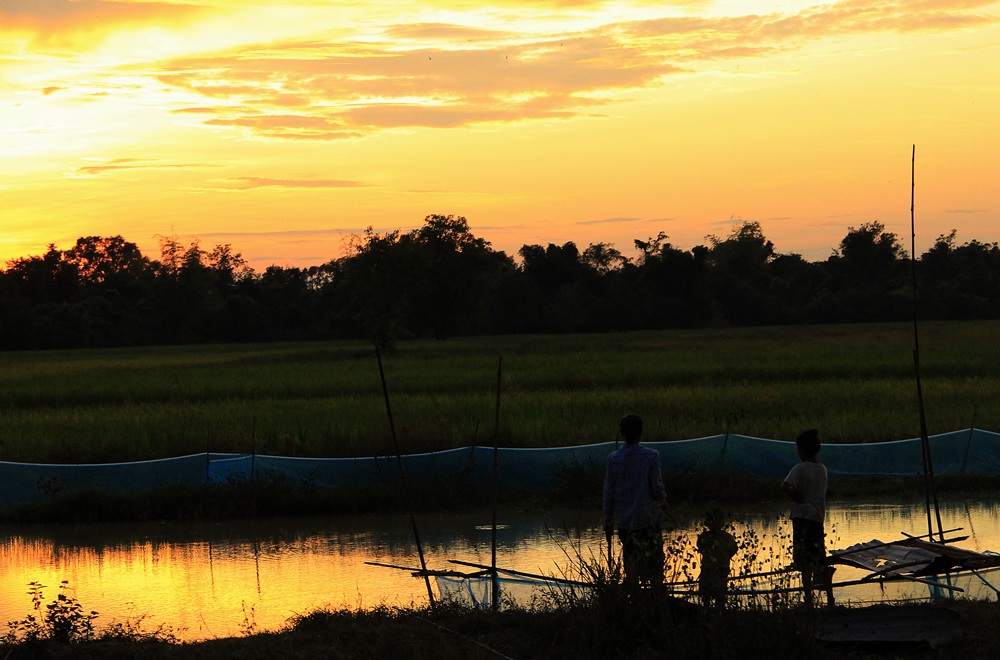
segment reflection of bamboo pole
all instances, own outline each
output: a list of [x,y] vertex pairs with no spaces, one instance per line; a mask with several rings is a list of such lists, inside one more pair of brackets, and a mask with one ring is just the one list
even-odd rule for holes
[[498,479],[498,443],[500,416],[502,373],[502,355],[498,361],[496,397],[496,405],[493,438],[492,494],[492,531],[491,544],[492,550],[491,577],[491,608],[493,612],[499,611],[500,591],[497,573],[497,523]]
[[211,587],[211,593],[214,598],[216,596],[215,585],[214,562],[213,542],[211,536],[208,540],[209,562],[210,581]]
[[415,517],[413,513],[412,503],[408,493],[402,457],[394,425],[386,381],[379,348],[376,345],[376,354],[387,413],[392,438],[396,454],[401,488],[403,492],[403,497],[406,501],[415,541],[426,585],[430,606],[433,610],[435,602],[429,576],[426,572],[427,568]]
[[253,540],[251,545],[254,558],[257,591],[258,597],[261,595],[260,562],[259,563],[260,551],[259,540],[255,537]]

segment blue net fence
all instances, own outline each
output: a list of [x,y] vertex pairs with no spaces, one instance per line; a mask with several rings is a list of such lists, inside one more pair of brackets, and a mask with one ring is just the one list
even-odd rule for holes
[[[246,454],[200,454],[156,460],[100,464],[33,464],[0,462],[0,505],[12,505],[41,500],[54,494],[89,489],[125,493],[146,491],[174,484],[192,484],[281,477],[322,487],[353,487],[398,481],[400,460],[408,482],[466,479],[485,488],[492,487],[495,459],[497,487],[506,491],[540,491],[556,485],[560,479],[583,470],[602,470],[607,455],[618,446],[611,442],[558,448],[500,448],[495,455],[492,447],[474,446],[445,451],[407,455],[355,458],[301,458]],[[687,440],[643,443],[661,452],[664,475],[730,474],[758,478],[782,478],[797,460],[794,443],[732,434]],[[831,480],[867,476],[913,477],[923,475],[922,443],[919,438],[891,442],[824,445],[820,457],[828,468]],[[1000,434],[972,428],[929,437],[934,474],[938,476],[969,475],[1000,475]]]

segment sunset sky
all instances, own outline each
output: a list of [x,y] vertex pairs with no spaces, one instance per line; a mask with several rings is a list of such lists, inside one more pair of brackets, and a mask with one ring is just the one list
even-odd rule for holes
[[11,258],[42,254],[50,242],[65,250],[81,235],[122,236],[156,259],[161,236],[198,240],[205,249],[228,242],[255,267],[318,265],[343,254],[346,239],[370,226],[379,231],[415,229],[429,213],[465,215],[474,233],[512,255],[524,244],[609,242],[628,255],[634,242],[664,232],[682,250],[706,243],[706,235],[727,236],[739,220],[759,221],[778,252],[825,260],[851,227],[878,220],[910,246],[910,154],[916,146],[916,228],[918,253],[955,228],[958,241],[1000,241],[1000,3],[983,0],[704,1],[464,0],[338,2],[315,0],[190,0],[186,2],[0,0],[0,268]]

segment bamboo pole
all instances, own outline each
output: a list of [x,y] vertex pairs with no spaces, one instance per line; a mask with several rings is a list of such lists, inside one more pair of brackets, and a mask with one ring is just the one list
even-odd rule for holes
[[[880,577],[874,580],[868,579],[862,579],[836,582],[831,585],[834,589],[850,586],[866,585],[883,582],[913,582],[930,585],[947,590],[958,592],[965,592],[962,588],[950,585],[944,585],[930,579],[904,576],[893,576],[889,577]],[[798,592],[804,589],[800,586],[761,590],[755,589],[733,590],[726,593],[737,595],[760,595]]]
[[[504,572],[516,577],[520,577],[542,581],[553,582],[563,584],[590,587],[595,586],[591,583],[569,579],[530,573],[509,569],[500,569]],[[481,564],[457,560],[447,560],[451,563],[487,570],[491,570],[491,567]]]
[[928,526],[928,536],[933,540],[934,530],[931,517],[932,501],[937,524],[940,541],[944,540],[940,511],[934,478],[933,463],[928,434],[923,397],[920,371],[917,311],[917,286],[915,249],[915,145],[913,145],[911,155],[911,202],[910,207],[911,229],[911,268],[913,299],[913,334],[914,340],[913,357],[915,372],[925,486],[925,502]]
[[256,469],[255,465],[256,457],[256,416],[254,415],[252,419],[252,441],[251,464],[251,480],[256,480]]
[[491,548],[491,608],[494,613],[499,610],[500,596],[500,590],[497,572],[497,520],[498,498],[498,453],[502,376],[502,355],[498,360],[495,417],[494,421],[493,444],[492,487],[492,525]]
[[421,566],[424,577],[431,609],[435,608],[435,601],[426,564],[421,541],[412,506],[412,501],[409,496],[402,457],[395,429],[381,356],[378,345],[375,350],[390,429],[396,455],[401,488],[407,507]]
[[488,570],[484,570],[473,573],[464,573],[459,571],[449,570],[435,570],[431,569],[425,570],[418,568],[365,560],[364,564],[369,565],[407,571],[412,573],[415,576],[421,577],[425,575],[436,576],[444,576],[464,578],[478,578],[488,573]]

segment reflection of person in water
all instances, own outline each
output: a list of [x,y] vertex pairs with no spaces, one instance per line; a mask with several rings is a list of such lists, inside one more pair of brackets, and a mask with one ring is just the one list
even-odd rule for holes
[[704,605],[708,607],[723,608],[725,604],[730,565],[731,560],[738,550],[736,539],[724,529],[724,521],[722,511],[713,508],[706,516],[705,523],[706,529],[697,536],[697,548],[701,556],[701,566],[699,578],[699,591]]
[[801,573],[806,605],[812,606],[814,584],[818,582],[825,587],[828,604],[833,607],[832,576],[835,569],[827,566],[824,525],[827,484],[827,468],[817,460],[821,445],[816,428],[800,433],[796,441],[797,451],[800,462],[793,467],[782,484],[782,489],[792,502],[791,516],[793,527],[793,567]]
[[642,583],[648,583],[656,596],[662,594],[664,575],[664,553],[660,517],[666,498],[661,469],[660,452],[639,444],[643,429],[642,419],[638,415],[628,414],[620,420],[619,426],[624,442],[623,446],[608,456],[603,492],[604,528],[609,539],[616,526],[622,550],[626,586],[633,594]]

